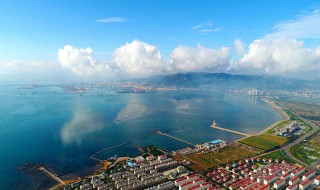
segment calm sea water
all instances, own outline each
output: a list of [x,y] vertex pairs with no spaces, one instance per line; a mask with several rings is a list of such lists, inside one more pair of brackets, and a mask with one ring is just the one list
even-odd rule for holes
[[165,131],[169,134],[194,143],[203,143],[217,138],[230,141],[240,138],[240,136],[208,128],[214,119],[219,126],[247,133],[255,133],[276,121],[282,119],[281,115],[259,98],[253,97],[227,95],[209,91],[175,92],[144,94],[119,94],[106,90],[94,90],[87,94],[81,95],[71,95],[67,94],[57,87],[43,87],[35,89],[19,89],[15,86],[1,86],[0,91],[0,164],[0,189],[31,189],[34,184],[26,175],[18,172],[16,168],[27,162],[39,162],[50,165],[59,174],[71,171],[77,171],[96,163],[89,157],[101,149],[130,141],[129,144],[103,152],[98,157],[107,158],[116,154],[121,156],[138,154],[135,146],[155,145],[170,150],[186,147],[184,143],[159,135],[151,133],[155,130]]

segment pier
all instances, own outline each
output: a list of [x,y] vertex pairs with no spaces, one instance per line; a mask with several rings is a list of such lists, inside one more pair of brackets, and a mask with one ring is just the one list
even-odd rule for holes
[[194,147],[195,145],[187,141],[180,139],[176,137],[174,137],[163,132],[159,131],[155,131],[154,133],[166,136],[171,138],[182,142],[190,145]]
[[62,185],[66,185],[67,184],[58,177],[49,171],[45,168],[41,166],[42,167],[37,168],[42,171],[43,171],[49,176],[54,179],[58,182],[62,184]]
[[130,143],[132,142],[127,142],[113,146],[105,148],[97,152],[91,156],[91,160],[92,159],[100,161],[104,161],[106,160],[101,160],[97,158],[95,158],[95,156],[104,151],[115,148],[125,145]]
[[251,135],[244,133],[228,129],[220,127],[217,126],[216,122],[214,122],[209,126],[212,128],[217,129],[223,131],[229,132],[235,134],[245,136],[247,137]]

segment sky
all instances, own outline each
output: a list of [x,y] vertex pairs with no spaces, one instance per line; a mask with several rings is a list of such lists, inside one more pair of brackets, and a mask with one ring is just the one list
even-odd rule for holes
[[37,0],[24,1],[10,0],[0,1],[0,82],[24,81],[37,82],[54,81],[58,82],[73,81],[112,80],[122,78],[146,77],[156,75],[192,72],[221,72],[235,74],[274,75],[293,78],[306,79],[320,79],[320,2],[308,0],[301,1],[283,0],[239,1],[231,0],[217,1],[205,0],[201,1],[195,0],[150,0],[138,1],[128,0],[124,1],[98,0],[87,1]]

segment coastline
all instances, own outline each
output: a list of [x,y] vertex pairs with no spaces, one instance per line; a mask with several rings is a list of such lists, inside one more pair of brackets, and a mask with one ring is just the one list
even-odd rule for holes
[[[278,106],[274,103],[275,102],[270,100],[271,97],[264,97],[261,99],[272,107],[282,115],[284,119],[277,121],[274,123],[261,130],[261,131],[257,133],[252,135],[253,136],[257,135],[261,135],[265,133],[271,129],[275,127],[280,123],[284,121],[286,121],[290,119],[289,115]],[[236,142],[237,142],[243,139],[248,138],[246,137],[242,137],[244,138],[237,139]]]
[[267,97],[263,97],[265,98],[262,98],[262,100],[271,106],[283,116],[285,118],[282,120],[280,120],[274,123],[262,130],[258,133],[255,135],[260,135],[267,132],[269,130],[273,128],[281,122],[289,120],[289,115],[278,106],[273,102],[275,101],[270,101]]

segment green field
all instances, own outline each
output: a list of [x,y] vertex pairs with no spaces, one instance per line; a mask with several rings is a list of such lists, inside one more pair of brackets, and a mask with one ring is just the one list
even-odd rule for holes
[[216,152],[210,152],[202,154],[201,152],[185,155],[185,157],[204,168],[210,168],[215,167],[228,162],[228,161],[232,161],[250,157],[257,154],[259,152],[245,149],[243,147],[239,146],[230,146],[219,149],[219,152],[215,151]]
[[304,162],[308,164],[311,164],[318,160],[320,157],[320,133],[317,133],[312,139],[307,142],[303,143],[292,148],[292,150],[291,150],[295,157]]
[[284,144],[288,141],[288,139],[281,137],[268,134],[261,134],[263,135],[251,136],[246,138],[239,141],[241,143],[258,148],[264,150],[268,150]]
[[289,163],[296,163],[295,161],[290,158],[290,157],[286,155],[285,151],[282,149],[280,150],[278,150],[274,152],[272,152],[263,156],[260,157],[263,158],[268,158],[266,159],[272,158],[273,160],[277,159],[281,160],[279,161],[285,160]]

